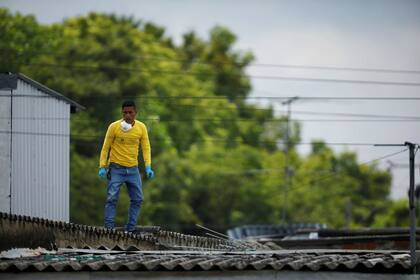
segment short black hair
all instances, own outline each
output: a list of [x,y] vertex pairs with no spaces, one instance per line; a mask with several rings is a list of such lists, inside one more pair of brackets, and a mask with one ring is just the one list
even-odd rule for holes
[[134,102],[135,101],[129,100],[125,101],[122,103],[122,109],[126,107],[134,107],[135,110],[136,108],[136,106]]

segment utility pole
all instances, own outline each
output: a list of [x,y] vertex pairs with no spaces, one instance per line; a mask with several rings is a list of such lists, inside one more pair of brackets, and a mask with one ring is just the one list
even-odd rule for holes
[[409,142],[405,142],[404,144],[378,144],[374,146],[408,146],[409,152],[409,173],[410,177],[409,192],[409,207],[410,229],[410,252],[411,264],[413,269],[413,273],[416,274],[416,265],[417,261],[416,250],[416,216],[415,193],[415,149],[420,145]]
[[290,137],[290,132],[291,110],[291,104],[299,98],[300,97],[296,96],[294,97],[288,98],[286,101],[282,102],[282,105],[287,105],[287,124],[286,133],[285,154],[285,166],[284,171],[285,175],[284,196],[282,215],[282,223],[286,225],[287,209],[288,190],[290,186],[290,176],[291,171],[289,167],[289,163]]
[[414,190],[415,182],[415,174],[414,170],[415,160],[415,149],[417,145],[409,142],[405,142],[405,145],[409,147],[410,169],[410,178],[409,199],[410,221],[410,245],[411,263],[413,267],[414,273],[416,275],[416,221],[415,198],[415,194]]

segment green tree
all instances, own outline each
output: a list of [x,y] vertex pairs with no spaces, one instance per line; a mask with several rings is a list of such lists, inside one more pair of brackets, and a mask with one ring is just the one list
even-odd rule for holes
[[355,153],[345,152],[337,155],[323,143],[314,143],[312,152],[298,167],[293,183],[291,198],[291,209],[293,209],[293,221],[310,222],[322,222],[334,227],[341,227],[345,226],[346,207],[351,203],[352,213],[352,226],[359,227],[364,227],[372,225],[376,216],[386,211],[387,205],[390,201],[389,194],[391,179],[389,173],[379,170],[376,165],[361,165],[357,163],[357,159]]
[[410,225],[409,216],[408,199],[401,199],[396,201],[391,201],[387,203],[387,206],[385,211],[375,216],[375,220],[373,224],[374,227],[384,228],[387,227],[407,227]]

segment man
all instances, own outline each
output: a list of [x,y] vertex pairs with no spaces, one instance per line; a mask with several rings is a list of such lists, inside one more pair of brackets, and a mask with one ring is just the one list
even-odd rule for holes
[[115,227],[114,221],[115,217],[120,188],[124,182],[127,187],[130,200],[130,205],[127,223],[125,227],[125,231],[134,233],[143,200],[142,185],[141,179],[138,167],[138,160],[139,144],[141,146],[145,167],[146,176],[150,179],[154,177],[154,173],[151,168],[151,150],[146,125],[135,119],[137,112],[135,103],[132,101],[127,101],[122,104],[122,111],[123,119],[114,122],[109,125],[101,152],[100,156],[99,171],[99,176],[104,179],[108,178],[107,191],[107,196],[105,208],[105,227],[111,229]]

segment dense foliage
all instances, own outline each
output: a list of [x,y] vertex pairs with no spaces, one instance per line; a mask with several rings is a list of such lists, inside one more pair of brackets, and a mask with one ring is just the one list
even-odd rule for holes
[[[312,152],[306,156],[298,154],[295,146],[299,141],[299,124],[293,123],[290,144],[289,162],[292,176],[286,193],[284,144],[287,119],[274,115],[272,108],[262,108],[245,101],[251,90],[251,82],[245,74],[247,65],[253,61],[253,54],[233,49],[237,37],[225,27],[217,26],[212,29],[208,39],[199,38],[193,31],[184,35],[182,43],[176,45],[166,34],[163,27],[129,18],[93,13],[86,16],[70,18],[59,24],[41,25],[31,16],[14,15],[0,8],[0,26],[1,72],[21,72],[76,101],[87,108],[71,117],[71,221],[79,223],[102,225],[106,184],[97,177],[99,154],[105,131],[110,122],[121,117],[120,104],[124,99],[134,99],[139,106],[138,118],[148,126],[152,149],[152,164],[157,178],[144,182],[145,200],[140,219],[140,224],[158,224],[174,230],[187,230],[197,223],[220,229],[246,224],[281,223],[284,212],[287,222],[325,223],[332,227],[398,226],[407,221],[401,219],[401,202],[395,203],[389,199],[391,175],[373,165],[360,165],[353,152],[337,154],[322,142],[313,144]],[[123,191],[119,201],[117,223],[124,224],[129,202],[127,194]]]

